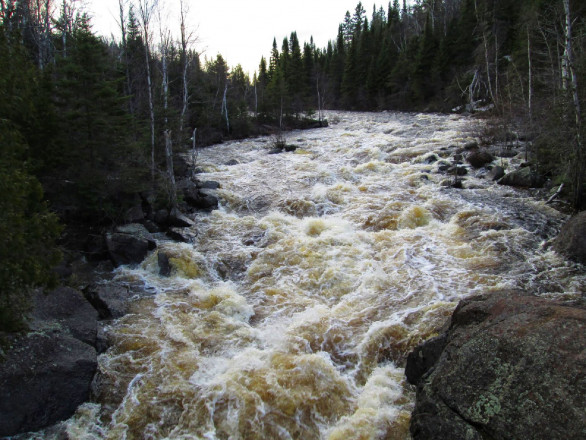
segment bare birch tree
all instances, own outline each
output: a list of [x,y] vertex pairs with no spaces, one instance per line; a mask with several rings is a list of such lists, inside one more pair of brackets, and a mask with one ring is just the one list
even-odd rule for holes
[[152,76],[150,64],[150,57],[151,35],[150,26],[154,10],[158,2],[157,0],[138,0],[138,6],[140,23],[142,30],[144,42],[145,63],[147,83],[150,119],[151,143],[151,180],[154,185],[155,179],[155,117],[153,96],[152,83]]
[[189,102],[188,79],[188,72],[191,61],[191,57],[189,49],[195,40],[193,32],[187,32],[186,20],[188,8],[184,0],[180,0],[180,33],[181,53],[182,79],[182,106],[179,125],[179,133],[180,139],[184,139],[184,132],[185,120],[187,113]]

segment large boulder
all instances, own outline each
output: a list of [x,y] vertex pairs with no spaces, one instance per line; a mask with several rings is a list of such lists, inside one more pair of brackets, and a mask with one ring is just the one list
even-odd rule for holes
[[431,340],[432,347],[420,347],[409,357],[407,367],[409,381],[418,385],[416,403],[412,416],[410,431],[414,440],[443,440],[530,439],[534,440],[577,439],[586,438],[586,328],[586,307],[531,296],[512,291],[505,291],[480,295],[460,302],[453,315],[449,329],[443,339]]
[[115,232],[106,234],[106,244],[109,255],[113,263],[117,266],[128,264],[136,264],[142,262],[150,250],[153,250],[156,246],[156,242],[146,228],[140,224],[129,224],[117,228]]
[[540,175],[532,171],[530,167],[524,167],[517,170],[508,173],[498,180],[498,184],[511,186],[515,187],[534,188],[538,188],[542,187],[545,181]]
[[586,211],[582,211],[568,220],[563,226],[560,232],[553,242],[554,249],[559,253],[567,257],[584,265],[586,265]]
[[494,160],[493,156],[486,150],[475,150],[466,155],[466,159],[471,166],[475,168],[480,168],[490,163]]
[[98,313],[86,299],[80,291],[67,287],[60,287],[47,294],[40,291],[36,292],[33,298],[33,309],[31,316],[32,320],[30,326],[32,330],[41,330],[48,325],[52,327],[56,324],[61,328],[69,332],[74,338],[92,346],[96,344],[97,325]]
[[497,181],[503,177],[505,176],[505,169],[500,166],[495,166],[490,169],[490,171],[486,174],[486,178],[493,181]]
[[182,189],[183,193],[183,197],[186,203],[192,207],[196,209],[203,210],[213,210],[218,208],[219,202],[218,198],[207,190],[202,187],[201,189],[195,184],[190,184],[192,185],[187,185]]
[[84,294],[87,300],[99,314],[99,319],[108,319],[121,317],[128,313],[129,303],[134,294],[131,290],[124,286],[120,286],[113,283],[95,284],[89,286],[84,290]]
[[0,437],[14,435],[22,432],[35,431],[72,416],[78,406],[89,398],[90,386],[97,367],[96,349],[66,333],[54,332],[38,333],[34,332],[13,343],[18,347],[8,351],[0,369]]
[[71,288],[61,287],[46,295],[40,291],[36,292],[33,299],[33,311],[30,316],[30,333],[11,338],[0,366],[0,437],[13,435],[24,432],[35,431],[72,416],[78,406],[89,398],[91,383],[97,367],[97,353],[95,348],[97,333],[97,313],[87,302],[81,293]]

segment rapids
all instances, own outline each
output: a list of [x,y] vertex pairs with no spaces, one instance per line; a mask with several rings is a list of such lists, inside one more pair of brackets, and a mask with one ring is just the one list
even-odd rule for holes
[[[220,181],[221,209],[197,215],[193,244],[159,241],[159,252],[166,252],[174,269],[171,277],[159,277],[156,250],[139,268],[118,268],[117,282],[142,283],[155,294],[134,301],[131,313],[106,328],[114,345],[100,356],[94,403],[84,404],[65,426],[71,439],[406,439],[415,390],[406,383],[403,371],[406,355],[417,343],[439,333],[459,300],[472,294],[515,287],[548,297],[582,295],[586,279],[579,267],[569,264],[543,244],[554,235],[566,217],[521,191],[489,183],[478,171],[467,176],[464,191],[441,185],[446,178],[428,158],[432,152],[440,158],[479,136],[480,123],[467,117],[425,114],[330,112],[328,128],[287,133],[287,143],[297,145],[297,152],[269,155],[270,138],[231,142],[200,150],[197,166],[205,170],[199,179]],[[226,165],[233,158],[238,164]]]

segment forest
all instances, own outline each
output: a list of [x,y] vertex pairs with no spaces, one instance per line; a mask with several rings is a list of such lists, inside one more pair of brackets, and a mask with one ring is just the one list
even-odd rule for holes
[[186,21],[187,1],[180,0],[179,31],[176,36],[160,22],[162,0],[120,1],[119,34],[115,39],[98,36],[92,29],[92,19],[72,0],[0,0],[0,327],[0,331],[20,328],[20,312],[26,308],[26,289],[53,281],[51,269],[60,260],[59,239],[64,227],[81,224],[103,227],[119,223],[139,193],[151,193],[161,207],[175,203],[172,156],[198,146],[322,123],[322,110],[464,112],[483,115],[493,137],[505,142],[532,140],[528,159],[532,167],[558,184],[565,183],[567,198],[575,210],[584,209],[586,162],[583,107],[585,98],[586,58],[586,4],[580,0],[421,0],[369,7],[361,2],[341,19],[338,32],[323,49],[312,42],[300,42],[295,31],[281,42],[267,42],[268,56],[262,58],[252,78],[238,65],[232,68],[220,54],[210,60],[198,52],[196,35]]

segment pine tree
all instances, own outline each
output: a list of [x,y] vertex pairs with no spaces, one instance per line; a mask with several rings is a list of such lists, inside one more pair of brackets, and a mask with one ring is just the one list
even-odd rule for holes
[[17,40],[9,42],[4,33],[4,26],[0,24],[0,287],[0,331],[16,331],[24,326],[23,315],[27,311],[30,288],[54,282],[51,270],[59,261],[60,255],[54,243],[61,231],[56,216],[51,214],[46,204],[40,183],[32,174],[29,147],[26,140],[38,125],[33,116],[42,114],[36,107],[34,98],[39,90],[35,69],[26,58],[23,46]]
[[[91,33],[88,17],[82,17],[76,25],[67,58],[58,60],[56,70],[56,102],[61,114],[59,126],[61,148],[60,155],[67,167],[62,171],[73,184],[78,206],[82,207],[80,214],[98,221],[116,218],[124,207],[124,195],[140,186],[140,164],[132,165],[132,161],[125,162],[134,156],[128,137],[129,116],[126,111],[127,107],[123,92],[123,79],[109,61],[105,44]],[[138,176],[134,175],[138,167]]]

